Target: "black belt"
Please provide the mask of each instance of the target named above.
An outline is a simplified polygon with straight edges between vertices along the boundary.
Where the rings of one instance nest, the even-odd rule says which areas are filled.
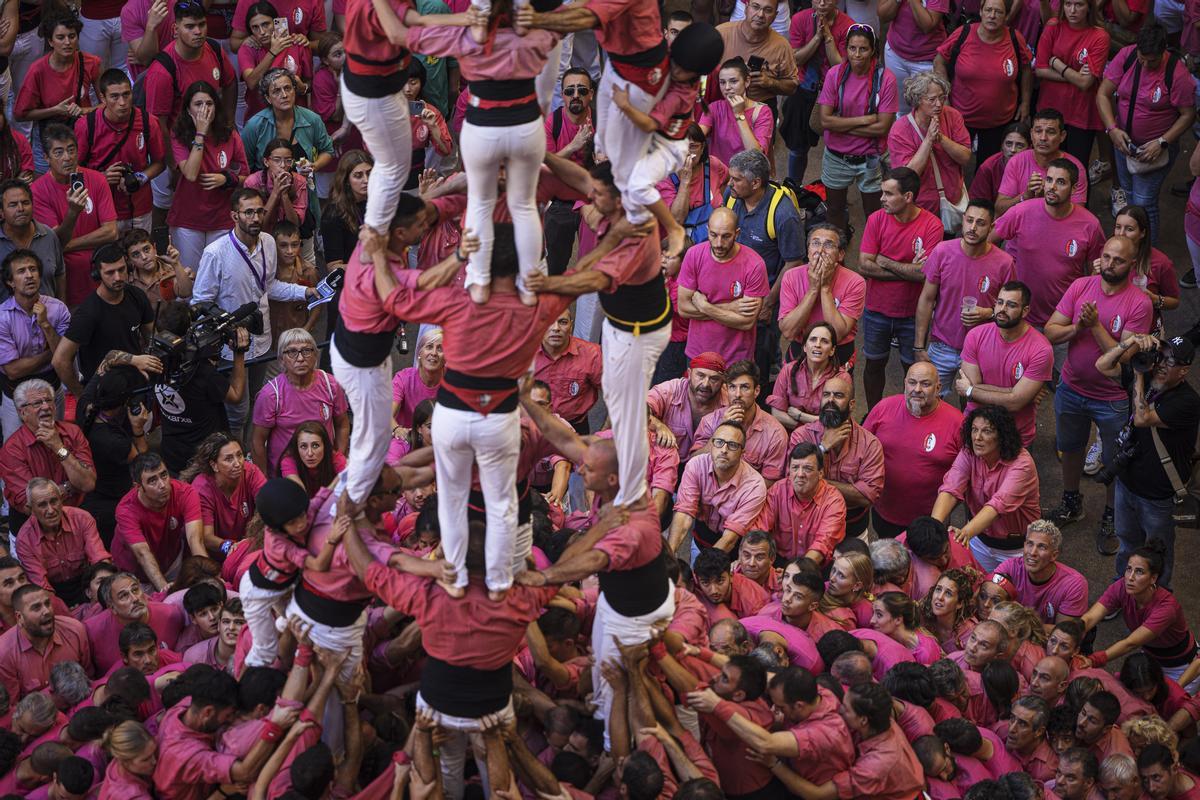
[[[863,165],[873,156],[844,153],[826,146],[826,151],[849,164],[856,165]]]

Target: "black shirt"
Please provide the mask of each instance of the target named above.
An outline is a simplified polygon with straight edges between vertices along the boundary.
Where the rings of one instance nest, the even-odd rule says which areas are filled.
[[[98,416],[86,434],[92,452],[96,475],[96,486],[91,494],[113,501],[119,501],[133,485],[129,471],[129,454],[133,445],[133,437],[128,418],[121,409],[122,418],[110,421]]]
[[[171,387],[161,383],[155,387],[155,393],[162,419],[162,433],[161,454],[170,471],[177,474],[182,471],[200,443],[209,435],[218,431],[227,431],[229,427],[224,402],[230,383],[229,377],[219,372],[210,361],[200,361],[194,376],[181,387]]]
[[[144,351],[140,327],[153,321],[153,310],[145,293],[139,288],[127,285],[120,303],[114,305],[105,301],[95,292],[87,296],[72,314],[66,337],[79,346],[78,358],[82,380],[85,384],[93,375],[106,354],[113,349],[139,355]]]
[[[1156,430],[1181,480],[1186,481],[1190,473],[1191,457],[1195,451],[1200,424],[1200,396],[1185,380],[1175,387],[1159,394],[1149,388],[1149,375],[1145,383],[1150,405],[1166,427]],[[1124,485],[1136,495],[1149,499],[1167,499],[1175,493],[1159,459],[1150,428],[1133,427],[1134,454],[1119,476]],[[1132,370],[1126,365],[1123,369],[1122,384],[1131,394],[1134,386]]]

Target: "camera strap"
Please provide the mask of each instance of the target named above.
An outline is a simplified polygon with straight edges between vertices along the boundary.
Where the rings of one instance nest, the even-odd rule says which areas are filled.
[[[1176,468],[1159,435],[1157,427],[1151,426],[1150,432],[1161,464],[1175,493],[1175,502],[1181,502],[1189,493],[1188,486],[1182,480]]]
[[[113,149],[102,159],[95,163],[94,169],[103,173],[107,168],[117,157],[127,142],[136,124],[138,110],[135,106],[131,111],[130,121],[123,135]],[[87,124],[89,135],[89,145],[92,140],[92,133],[96,122],[95,115],[104,113],[101,108],[91,110],[87,116]],[[145,117],[143,117],[143,129],[145,129]]]

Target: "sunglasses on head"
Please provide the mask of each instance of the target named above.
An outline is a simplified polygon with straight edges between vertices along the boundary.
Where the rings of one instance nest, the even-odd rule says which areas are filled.
[[[871,25],[864,23],[856,23],[847,28],[847,36],[855,34],[862,34],[868,37],[872,43],[876,43],[876,33],[874,29]]]
[[[563,95],[567,97],[575,97],[573,96],[585,97],[589,95],[591,91],[590,87],[582,86],[574,86],[570,87],[567,87],[562,90]]]

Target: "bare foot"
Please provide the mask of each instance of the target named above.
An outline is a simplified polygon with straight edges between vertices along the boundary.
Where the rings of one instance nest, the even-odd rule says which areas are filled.
[[[459,587],[453,584],[447,583],[439,580],[437,583],[447,594],[456,599],[461,598],[465,595],[466,591],[464,587]]]
[[[504,601],[508,593],[508,589],[497,591],[493,591],[489,590],[488,595],[489,599],[495,602],[500,602]]]
[[[667,236],[668,243],[665,255],[669,258],[677,258],[683,255],[686,245],[686,233],[683,227],[678,225],[668,231]]]
[[[531,292],[521,292],[519,296],[522,303],[527,306],[536,306],[538,303],[538,294]]]
[[[337,509],[337,516],[353,519],[361,513],[362,508],[362,504],[354,502],[350,497],[348,491],[342,492],[338,500]]]
[[[490,284],[474,284],[469,287],[468,291],[472,301],[478,304],[483,304],[487,302],[490,296]]]
[[[486,44],[489,34],[488,25],[486,23],[479,25],[472,25],[467,28],[472,39],[476,44],[481,45]]]

